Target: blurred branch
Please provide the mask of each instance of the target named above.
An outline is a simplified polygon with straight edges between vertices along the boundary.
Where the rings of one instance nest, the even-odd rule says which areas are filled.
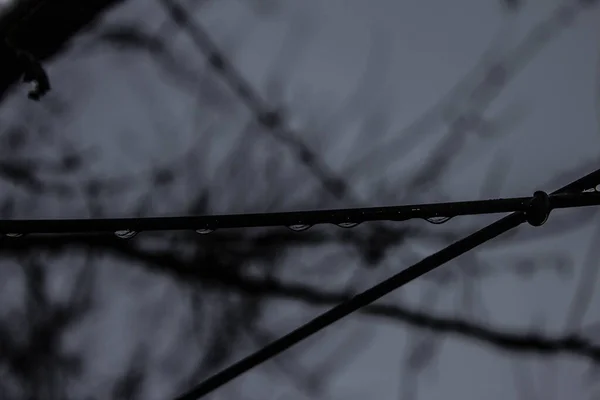
[[[66,300],[58,301],[52,299],[48,292],[49,268],[37,255],[28,254],[17,257],[23,273],[25,292],[23,310],[11,310],[0,325],[0,366],[6,367],[7,374],[3,376],[2,383],[8,385],[12,382],[18,382],[19,386],[24,392],[22,398],[65,399],[67,379],[78,377],[81,370],[82,357],[65,350],[62,344],[63,337],[75,324],[80,322],[90,311],[93,305],[91,285],[93,270],[86,267],[77,273]]]
[[[3,246],[3,255],[14,255],[42,250],[61,251],[66,247],[98,249],[112,253],[120,258],[142,265],[151,270],[174,277],[181,282],[209,282],[215,285],[252,295],[300,301],[313,306],[328,306],[346,301],[353,296],[349,294],[323,291],[311,286],[278,281],[273,278],[267,279],[241,276],[230,268],[198,268],[198,262],[190,262],[181,259],[169,251],[146,251],[138,249],[130,243],[117,238],[95,237],[75,237],[67,246],[63,237],[31,237],[21,239],[10,246]],[[377,304],[364,308],[361,312],[368,315],[390,319],[409,324],[415,327],[440,333],[453,334],[460,337],[474,340],[492,347],[508,351],[522,353],[552,354],[567,353],[586,357],[600,363],[600,345],[595,345],[586,338],[574,334],[561,337],[550,337],[539,334],[486,327],[470,321],[430,314],[398,305]]]
[[[445,95],[432,107],[408,126],[388,140],[384,140],[369,151],[369,153],[353,163],[348,172],[364,168],[367,163],[397,158],[401,154],[407,154],[414,146],[416,140],[420,139],[428,132],[433,131],[433,127],[442,123],[450,125],[448,138],[464,135],[476,130],[479,122],[484,121],[484,112],[522,68],[528,63],[553,39],[574,21],[587,7],[598,2],[573,1],[564,1],[546,18],[533,27],[521,42],[510,51],[501,53],[495,46],[488,48],[473,68]],[[435,157],[429,164],[431,170],[436,168]]]
[[[516,352],[528,352],[545,354],[570,353],[588,357],[600,363],[600,346],[594,346],[585,338],[574,336],[551,338],[540,335],[497,330],[481,326],[469,321],[431,315],[399,306],[385,305],[375,305],[367,308],[362,312],[372,315],[398,320],[425,329],[442,333],[451,333],[478,341],[499,348]],[[306,286],[237,276],[215,271],[203,271],[187,264],[167,253],[155,254],[140,252],[128,246],[121,246],[117,251],[120,255],[151,263],[164,272],[165,267],[170,268],[173,273],[185,275],[185,279],[208,279],[220,285],[258,295],[298,300],[313,305],[325,305],[338,304],[348,300],[350,296],[338,293],[328,293]]]
[[[485,111],[522,67],[528,63],[544,46],[574,20],[587,4],[568,2],[563,3],[547,18],[534,27],[521,43],[508,52],[501,51],[493,45],[483,54],[479,63],[439,102],[407,128],[392,141],[385,141],[379,150],[374,149],[364,161],[371,161],[375,155],[380,163],[389,151],[397,158],[399,149],[404,152],[410,148],[409,143],[422,138],[425,132],[432,129],[434,122],[450,124],[450,134],[446,137],[442,146],[428,158],[427,164],[412,178],[405,192],[412,192],[416,189],[430,187],[445,169],[450,157],[469,133],[489,136],[490,127],[496,137],[498,132],[506,132],[512,125],[502,126],[502,121],[492,121],[484,115]],[[172,19],[184,29],[198,48],[207,58],[212,66],[247,105],[261,122],[278,140],[292,148],[302,163],[308,167],[326,189],[338,199],[345,198],[356,204],[358,200],[350,191],[348,180],[332,173],[305,144],[295,137],[286,127],[281,113],[272,110],[229,61],[208,33],[174,0],[160,0],[163,6]],[[382,256],[391,245],[397,243],[393,242],[385,246],[380,246]],[[398,238],[405,238],[404,234],[397,234]],[[387,153],[380,155],[380,150]]]
[[[142,399],[144,382],[147,378],[148,351],[145,345],[139,345],[134,352],[128,366],[121,377],[119,377],[113,385],[111,398],[117,400],[133,400]]]
[[[528,366],[518,361],[514,361],[511,369],[513,373],[513,379],[515,387],[519,400],[534,400],[540,398],[535,389],[535,383],[531,373]]]
[[[355,195],[351,193],[350,185],[332,171],[324,162],[320,161],[316,153],[312,150],[286,126],[281,110],[275,110],[271,108],[267,104],[243,77],[241,73],[232,65],[207,32],[198,24],[194,23],[186,10],[174,0],[159,0],[170,17],[183,29],[188,33],[194,44],[207,58],[212,67],[225,81],[254,114],[258,121],[279,141],[289,147],[300,161],[304,165],[318,178],[323,187],[337,199],[349,198],[353,204],[358,203]]]
[[[319,382],[314,382],[312,368],[307,372],[307,368],[301,367],[298,363],[290,362],[282,358],[276,358],[272,360],[274,367],[274,371],[285,377],[295,388],[307,398],[316,399],[320,398],[320,391]],[[247,330],[247,334],[258,346],[262,347],[276,339],[274,334],[254,326],[253,330]]]
[[[38,178],[37,174],[38,164],[26,161],[22,162],[8,162],[0,161],[0,178],[16,185],[25,187],[38,194],[41,192],[44,185],[42,181]]]
[[[583,262],[583,267],[579,277],[579,282],[576,288],[575,293],[569,308],[567,318],[566,329],[579,329],[584,321],[585,315],[590,305],[595,293],[594,289],[598,282],[598,272],[600,249],[598,243],[600,240],[600,225],[597,225],[594,229],[586,256]]]

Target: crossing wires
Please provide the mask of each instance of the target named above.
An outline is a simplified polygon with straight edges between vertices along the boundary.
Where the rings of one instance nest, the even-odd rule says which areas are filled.
[[[228,229],[284,226],[299,233],[319,224],[333,224],[343,228],[353,228],[364,222],[377,221],[386,221],[399,222],[414,219],[423,219],[433,224],[444,223],[457,216],[515,212],[527,213],[532,224],[540,225],[545,221],[534,219],[535,205],[543,198],[550,209],[581,207],[600,205],[600,192],[582,193],[559,193],[548,195],[541,191],[535,193],[533,197],[524,197],[501,199],[378,207],[270,213],[238,214],[207,216],[156,217],[136,218],[64,219],[40,220],[0,220],[0,234],[17,239],[25,235],[40,234],[75,234],[106,233],[113,234],[123,239],[131,239],[140,232],[151,231],[192,230],[200,234],[209,234],[217,230]]]
[[[546,221],[553,207],[552,199],[557,197],[548,196],[545,192],[538,191],[529,202],[526,210],[515,212],[454,243],[359,294],[318,316],[312,320],[239,361],[210,377],[186,393],[176,398],[176,400],[194,400],[203,397],[253,368],[283,352],[298,343],[395,290],[486,242],[526,222],[534,226],[540,226]],[[600,182],[600,170],[597,170],[551,194],[555,195],[582,192],[596,187]],[[596,355],[600,360],[600,351],[596,351]]]

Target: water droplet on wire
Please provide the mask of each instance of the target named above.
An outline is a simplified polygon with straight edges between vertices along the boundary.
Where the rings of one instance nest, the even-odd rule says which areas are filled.
[[[137,233],[139,232],[127,229],[125,230],[118,230],[113,234],[119,238],[124,239],[128,239],[132,238],[137,235]]]
[[[5,236],[13,238],[23,237],[25,235],[21,233],[6,233]]]
[[[440,217],[436,217],[424,218],[426,221],[432,224],[441,224],[445,223],[451,219],[453,217],[438,216]]]
[[[290,230],[297,232],[299,232],[307,230],[312,227],[312,225],[306,224],[295,224],[287,226]]]
[[[200,228],[202,229],[198,229],[195,231],[196,233],[204,235],[209,234],[214,232],[214,229],[206,228]]]
[[[360,224],[356,222],[342,222],[344,223],[339,223],[336,225],[342,228],[351,228],[355,227]]]

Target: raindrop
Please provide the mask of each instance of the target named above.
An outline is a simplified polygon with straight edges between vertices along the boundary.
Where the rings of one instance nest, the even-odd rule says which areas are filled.
[[[312,227],[312,225],[306,224],[295,224],[287,226],[290,230],[297,232],[303,231],[308,229]]]
[[[425,218],[426,221],[432,224],[442,224],[450,220],[453,217],[437,216],[439,217],[435,217]]]
[[[360,224],[356,222],[343,222],[336,225],[342,228],[351,228],[355,227]]]
[[[206,228],[200,228],[202,229],[197,229],[195,232],[199,234],[205,235],[214,232],[214,229]]]
[[[24,236],[24,234],[20,233],[6,233],[5,235],[8,237],[16,238]]]
[[[124,239],[128,239],[132,238],[137,235],[137,233],[139,232],[127,229],[125,230],[121,230],[115,231],[115,235],[119,238]]]

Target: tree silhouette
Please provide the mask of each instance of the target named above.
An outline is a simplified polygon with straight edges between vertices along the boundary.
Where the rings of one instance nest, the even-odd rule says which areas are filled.
[[[518,73],[549,43],[574,24],[593,2],[564,1],[514,46],[494,42],[470,72],[420,118],[398,133],[391,130],[391,106],[368,96],[387,84],[381,78],[387,50],[385,38],[375,37],[364,75],[345,105],[334,110],[315,94],[286,95],[288,77],[305,39],[292,27],[262,87],[251,81],[236,60],[245,36],[241,26],[229,36],[214,34],[200,18],[216,5],[209,1],[157,1],[145,15],[140,2],[92,1],[82,5],[66,1],[41,3],[20,1],[0,19],[1,32],[17,24],[10,41],[35,57],[48,72],[53,90],[36,103],[17,93],[21,71],[12,57],[0,73],[0,93],[5,114],[0,119],[0,201],[3,218],[137,216],[271,211],[441,201],[454,197],[442,188],[459,153],[475,140],[489,147],[506,136],[524,114],[521,107],[496,108],[497,99]],[[323,228],[297,233],[283,229],[224,230],[205,235],[189,232],[145,234],[128,240],[102,236],[34,236],[13,240],[0,239],[3,291],[0,312],[0,395],[7,399],[147,399],[173,397],[244,354],[266,344],[325,308],[336,304],[421,257],[423,250],[444,246],[472,231],[480,222],[463,222],[435,227],[420,222],[364,224],[349,230]],[[394,295],[294,349],[218,393],[234,398],[339,398],[331,386],[337,374],[361,355],[374,334],[371,324],[396,324],[409,333],[398,379],[400,397],[408,399],[418,395],[418,377],[434,369],[447,340],[457,337],[514,358],[521,393],[534,392],[519,360],[531,354],[569,354],[597,366],[597,332],[583,323],[596,279],[596,248],[592,240],[564,330],[554,331],[537,322],[529,329],[495,325],[484,306],[482,290],[487,281],[513,275],[524,280],[549,271],[566,280],[576,262],[553,249],[509,257],[498,265],[475,252],[425,277],[415,296]],[[108,80],[130,79],[137,105],[121,100],[135,132],[108,134],[112,149],[97,141],[92,145],[65,133],[69,123],[90,130],[97,119],[82,112],[94,96],[111,96],[91,90],[88,82],[100,76]],[[588,209],[551,217],[552,224],[534,232],[508,234],[489,244],[494,248],[509,248],[538,237],[550,239],[593,221],[597,211]],[[502,154],[492,164],[480,197],[500,196],[510,159]],[[108,176],[111,150],[127,148],[132,158],[141,157],[147,168],[122,168],[118,175]],[[327,151],[350,141],[348,120],[358,127],[351,158],[343,165],[331,168]],[[255,1],[237,6],[261,20],[277,16],[284,4],[276,1]],[[184,154],[158,159],[137,149],[155,141],[160,148],[185,138]],[[542,184],[550,190],[597,164],[595,158]],[[167,105],[173,92],[185,100],[172,100],[193,110],[186,122]],[[401,158],[421,154],[421,162],[401,173],[389,174]],[[97,71],[96,60],[113,58],[128,71]],[[456,297],[454,308],[444,304],[450,292]],[[423,150],[441,129],[440,142]],[[139,87],[131,75],[148,76]],[[109,127],[113,114],[100,118]],[[464,168],[477,166],[476,157]]]

